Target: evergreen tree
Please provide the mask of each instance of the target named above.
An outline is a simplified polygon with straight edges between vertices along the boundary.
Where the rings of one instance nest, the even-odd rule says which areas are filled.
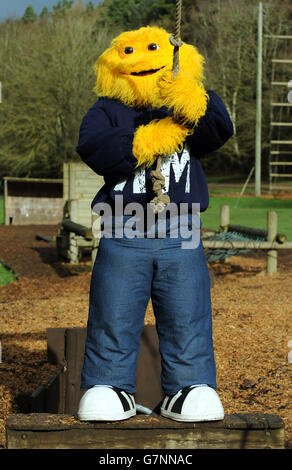
[[[86,6],[86,12],[88,13],[92,13],[94,10],[94,6],[92,2],[93,1],[89,1]]]
[[[163,19],[171,17],[175,8],[175,3],[170,0],[147,0],[147,2],[144,0],[109,0],[104,2],[102,13],[103,22],[110,26],[115,25],[124,28],[136,28],[141,26],[145,26],[154,22],[157,23]]]
[[[74,2],[74,0],[59,0],[57,4],[53,6],[53,15],[56,16],[63,16],[67,13],[65,12],[71,9]]]
[[[49,16],[49,11],[47,7],[45,6],[42,10],[40,14],[40,18],[45,19],[47,19]]]
[[[37,20],[37,15],[32,4],[29,4],[27,7],[23,16],[22,19],[25,23],[29,23],[34,22]]]

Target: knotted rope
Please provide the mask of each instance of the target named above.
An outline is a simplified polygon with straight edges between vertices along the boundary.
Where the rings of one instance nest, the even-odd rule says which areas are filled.
[[[151,172],[151,176],[153,188],[153,190],[156,195],[153,199],[150,204],[155,214],[163,211],[166,206],[170,203],[169,195],[163,192],[165,185],[165,179],[161,172],[162,156],[157,156],[157,162],[156,169]],[[183,44],[180,38],[181,30],[181,22],[182,4],[182,0],[176,0],[176,13],[175,30],[174,35],[171,35],[169,39],[171,44],[174,46],[173,58],[172,75],[172,79],[175,79],[179,71],[179,47]]]
[[[176,77],[179,71],[179,47],[181,47],[183,43],[182,42],[180,38],[181,32],[181,22],[182,4],[182,0],[176,0],[176,12],[175,31],[174,35],[171,35],[169,39],[171,44],[174,46],[173,60],[172,75],[172,76],[173,81]]]

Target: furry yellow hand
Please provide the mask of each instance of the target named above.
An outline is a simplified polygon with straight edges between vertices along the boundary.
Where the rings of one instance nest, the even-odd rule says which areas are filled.
[[[200,117],[202,117],[206,112],[208,96],[202,83],[195,80],[182,71],[178,73],[177,77],[173,80],[171,71],[166,71],[163,75],[158,84],[160,96],[163,102],[163,104],[169,108],[173,108],[173,112],[174,118],[185,124],[188,123],[196,125]]]
[[[135,133],[133,143],[133,153],[138,162],[138,165],[143,164],[147,166],[151,166],[159,155],[171,155],[176,151],[181,151],[183,143],[187,135],[188,135],[192,132],[185,127],[174,122],[171,117],[167,117],[160,120],[153,120],[148,124],[139,126]]]

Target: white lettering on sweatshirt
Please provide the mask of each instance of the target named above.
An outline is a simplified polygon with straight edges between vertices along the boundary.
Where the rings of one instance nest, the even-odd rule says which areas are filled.
[[[190,155],[188,150],[184,149],[182,153],[180,160],[176,151],[170,158],[166,157],[163,161],[161,167],[161,172],[165,179],[165,188],[162,192],[169,192],[170,175],[171,167],[173,170],[176,184],[178,183],[186,167],[187,167],[187,175],[186,179],[185,192],[188,193],[190,192]],[[144,166],[140,166],[135,173],[133,181],[133,194],[141,194],[146,192],[146,171]],[[123,191],[127,181],[127,179],[115,184],[114,191]]]

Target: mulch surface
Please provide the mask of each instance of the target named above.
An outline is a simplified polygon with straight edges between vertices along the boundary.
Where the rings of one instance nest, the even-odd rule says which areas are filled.
[[[288,361],[288,341],[292,339],[292,288],[292,252],[280,250],[278,262],[278,274],[266,275],[266,256],[260,251],[230,258],[228,263],[213,262],[209,267],[216,273],[212,290],[213,314],[213,333],[217,372],[218,391],[226,413],[244,413],[249,412],[276,413],[284,420],[286,448],[292,448],[291,365]],[[85,327],[87,322],[90,275],[90,260],[84,260],[78,267],[58,260],[54,243],[48,243],[36,239],[37,234],[56,236],[57,226],[0,226],[0,259],[15,270],[18,276],[16,281],[0,288],[0,301],[2,357],[0,368],[0,448],[6,448],[5,423],[10,415],[19,412],[19,394],[33,392],[39,385],[48,383],[57,367],[48,363],[46,344],[46,329],[53,327]],[[150,302],[145,317],[145,324],[155,324],[154,316]]]

